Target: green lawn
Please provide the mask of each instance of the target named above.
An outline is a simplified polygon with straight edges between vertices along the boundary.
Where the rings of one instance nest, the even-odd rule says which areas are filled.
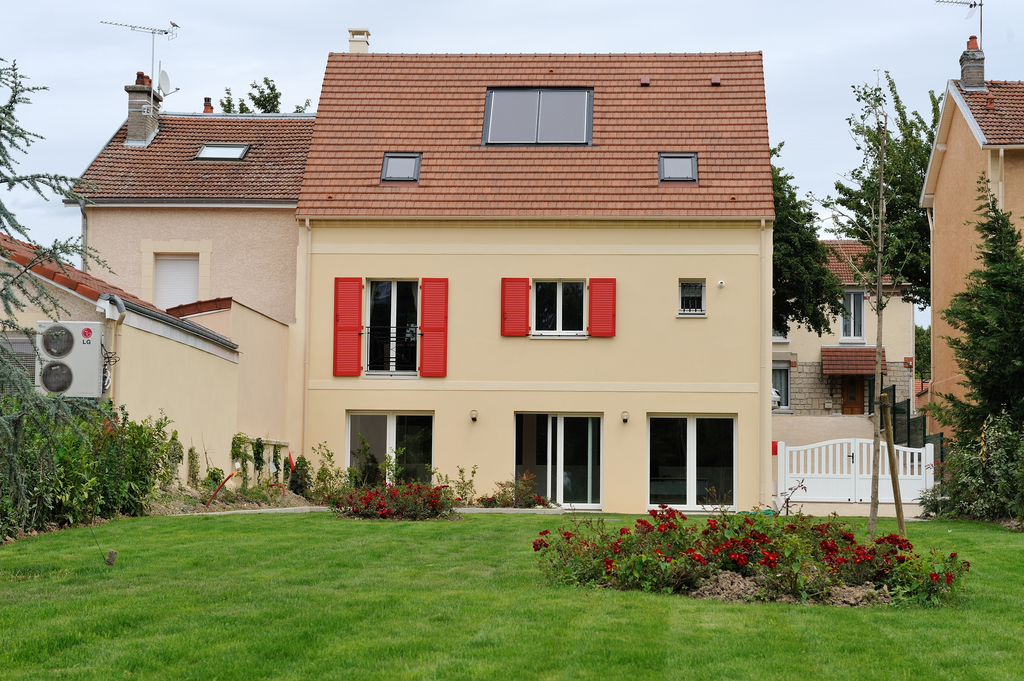
[[[1024,535],[987,524],[937,521],[909,524],[914,544],[957,551],[973,564],[967,598],[949,608],[837,608],[772,604],[723,604],[680,597],[548,586],[542,579],[529,544],[541,528],[555,528],[557,517],[472,515],[459,522],[340,521],[329,514],[120,519],[94,530],[101,547],[120,551],[115,568],[105,567],[88,528],[50,534],[0,547],[0,679],[422,679],[712,679],[1021,679],[1024,672]],[[882,520],[879,530],[892,531],[894,523]]]

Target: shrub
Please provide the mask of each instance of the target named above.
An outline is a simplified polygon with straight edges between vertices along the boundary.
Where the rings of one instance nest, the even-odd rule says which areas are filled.
[[[257,483],[261,482],[263,470],[266,462],[264,457],[265,445],[261,437],[251,440],[251,448],[254,470]]]
[[[225,478],[225,472],[220,468],[208,466],[206,475],[202,482],[202,486],[210,492],[213,493]]]
[[[311,465],[304,455],[301,455],[295,460],[294,467],[289,477],[289,490],[303,497],[310,498],[310,491],[312,486]]]
[[[475,476],[477,472],[478,466],[474,465],[470,472],[470,477],[466,479],[466,471],[465,467],[457,466],[458,475],[458,479],[453,481],[446,474],[442,474],[434,468],[431,472],[433,478],[439,485],[443,485],[450,488],[454,497],[454,502],[466,505],[472,505],[476,499],[475,480]]]
[[[329,505],[336,505],[342,494],[349,489],[348,481],[349,475],[335,465],[333,452],[327,447],[327,443],[323,442],[313,447],[313,453],[317,455],[321,463],[310,488],[309,497],[312,501]]]
[[[241,487],[244,488],[248,486],[249,478],[248,462],[253,460],[249,447],[251,440],[244,434],[240,432],[234,435],[232,439],[230,453],[232,462],[238,464],[238,468],[241,480]]]
[[[446,485],[431,486],[416,482],[410,482],[397,485],[385,485],[354,490],[346,494],[336,505],[343,515],[366,518],[419,520],[439,517],[453,512],[455,496]]]
[[[178,432],[174,430],[167,444],[163,448],[163,460],[161,463],[161,472],[159,478],[161,489],[168,490],[171,484],[177,477],[178,469],[184,458],[184,449],[182,444],[178,438]]]
[[[1024,518],[1024,434],[1005,412],[995,415],[991,415],[984,421],[978,441],[957,442],[947,456],[945,463],[936,463],[935,485],[923,493],[921,504],[927,512],[937,515],[960,516],[987,519],[997,519],[1009,517]]]
[[[194,489],[198,488],[199,484],[199,478],[200,466],[197,452],[194,446],[190,446],[187,455],[187,484]]]
[[[507,481],[496,483],[496,491],[491,496],[481,496],[476,500],[479,505],[485,508],[532,508],[537,507],[548,508],[554,505],[550,500],[535,493],[535,475],[526,470],[520,477]]]
[[[605,529],[604,521],[572,517],[568,527],[561,527],[554,533],[544,529],[532,545],[539,554],[540,566],[552,582],[683,594],[724,570],[754,579],[761,587],[761,599],[792,597],[804,600],[825,600],[831,590],[844,585],[858,586],[870,581],[876,588],[887,587],[894,600],[936,603],[963,589],[969,565],[954,553],[946,555],[933,551],[926,557],[916,554],[910,541],[893,534],[863,543],[858,542],[851,527],[834,517],[822,523],[801,515],[785,518],[761,514],[719,514],[701,523],[684,524],[687,517],[664,505],[614,534]]]

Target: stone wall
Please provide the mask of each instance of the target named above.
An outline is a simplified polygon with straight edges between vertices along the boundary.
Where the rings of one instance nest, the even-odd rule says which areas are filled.
[[[790,409],[785,411],[798,415],[820,415],[841,414],[842,403],[839,382],[822,375],[821,362],[798,362],[798,366],[790,368]],[[883,385],[896,384],[896,402],[910,398],[910,382],[913,372],[913,368],[906,368],[902,362],[888,362],[888,373],[883,379]],[[865,396],[865,410],[868,404],[867,394]],[[867,390],[867,381],[865,381],[865,393]]]

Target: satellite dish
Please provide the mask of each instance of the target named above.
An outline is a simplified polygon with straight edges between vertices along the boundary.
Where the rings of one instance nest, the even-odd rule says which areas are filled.
[[[168,94],[170,91],[170,83],[168,75],[166,71],[161,70],[159,77],[159,88],[164,94]]]

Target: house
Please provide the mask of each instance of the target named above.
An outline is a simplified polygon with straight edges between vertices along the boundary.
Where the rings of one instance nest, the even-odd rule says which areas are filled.
[[[979,204],[977,182],[983,173],[1001,209],[1012,213],[1018,225],[1024,210],[1024,82],[986,80],[984,55],[973,35],[960,58],[961,76],[948,82],[921,199],[931,218],[932,378],[927,401],[940,401],[939,394],[946,393],[963,396],[966,389],[958,384],[963,378],[943,337],[957,334],[942,318],[941,311],[947,309],[954,294],[963,289],[966,275],[978,266],[976,258],[980,239],[972,223],[977,221],[976,209]],[[930,430],[938,430],[936,424],[930,423]]]
[[[158,418],[164,410],[173,420],[172,426],[186,448],[194,445],[199,453],[206,451],[212,464],[226,470],[230,464],[229,447],[245,405],[239,408],[239,346],[224,335],[172,315],[102,279],[65,263],[63,270],[54,263],[35,265],[27,274],[43,284],[63,307],[57,322],[85,322],[100,332],[88,339],[110,354],[103,366],[103,395],[117,405],[126,405],[131,419]],[[0,233],[0,267],[22,268],[36,257],[32,247]],[[30,373],[35,371],[36,353],[31,340],[19,334],[0,335],[0,342],[13,350]],[[30,307],[14,314],[20,326],[31,328],[49,320],[38,308]]]
[[[289,419],[301,424],[301,385],[287,382],[287,375],[302,376],[302,341],[289,339],[296,327],[297,250],[304,227],[294,218],[315,118],[313,114],[217,114],[206,97],[203,113],[175,113],[161,110],[162,98],[142,72],[125,89],[128,95],[127,118],[83,174],[88,184],[78,188],[89,202],[69,205],[82,210],[82,241],[97,251],[115,274],[109,275],[121,289],[154,308],[213,330],[241,346],[238,359],[241,374],[231,383],[237,393],[238,415],[230,419],[232,431],[281,442],[298,441],[302,426],[289,428]],[[209,381],[200,373],[187,373],[195,391],[203,391]],[[180,405],[161,404],[175,420]]]
[[[372,54],[360,43],[353,52],[330,54],[296,215],[301,222],[297,275],[309,284],[297,304],[305,345],[303,451],[322,441],[350,465],[364,448],[379,461],[393,452],[408,481],[477,464],[483,486],[518,475],[534,474],[538,493],[579,509],[637,513],[662,503],[695,511],[715,501],[740,510],[772,503],[771,434],[771,263],[773,204],[761,53],[624,55],[472,54]]]
[[[821,336],[803,327],[792,327],[788,336],[772,335],[772,383],[781,396],[781,405],[773,411],[773,438],[796,446],[842,437],[872,437],[873,426],[867,416],[873,412],[877,317],[862,283],[858,283],[853,265],[867,252],[867,247],[855,240],[824,241],[829,251],[827,266],[845,287],[844,300],[847,312],[833,322],[830,332]],[[887,279],[884,286],[891,295],[883,313],[883,384],[895,386],[896,402],[912,399],[914,387],[915,336],[913,304],[904,300]]]

